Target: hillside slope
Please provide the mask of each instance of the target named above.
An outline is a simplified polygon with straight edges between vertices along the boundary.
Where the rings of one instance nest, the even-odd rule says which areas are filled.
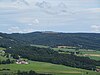
[[[26,45],[34,44],[39,45],[45,45],[49,46],[54,47],[61,45],[71,46],[83,48],[88,49],[99,49],[100,51],[100,34],[98,33],[63,33],[47,32],[32,32],[34,33],[19,34],[20,33],[6,34],[0,33],[0,38],[1,36],[0,41],[0,45],[8,45],[8,43],[10,47],[11,46],[16,44],[20,45],[19,44],[23,45],[21,44]]]

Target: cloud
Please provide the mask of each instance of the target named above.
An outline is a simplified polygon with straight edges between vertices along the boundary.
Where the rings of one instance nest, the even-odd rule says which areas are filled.
[[[23,17],[19,19],[18,17],[18,20],[19,22],[26,25],[36,25],[40,23],[38,19],[31,17]]]
[[[67,5],[64,3],[63,2],[57,3],[58,4],[53,6],[50,2],[44,1],[41,2],[37,2],[35,5],[40,8],[45,12],[48,14],[55,15],[60,15],[71,14],[75,13],[71,10],[70,11],[68,6],[67,8]]]
[[[90,11],[92,13],[100,13],[100,8],[90,8],[86,10]]]
[[[19,32],[17,33],[22,33],[23,31],[17,26],[15,26],[10,28],[9,27],[8,31],[16,33]]]
[[[0,0],[0,8],[4,8],[8,9],[6,8],[10,9],[13,8],[20,9],[24,9],[28,8],[29,4],[26,0]]]
[[[29,25],[34,25],[35,23],[35,25],[40,23],[38,19],[34,19],[33,21],[28,24]]]
[[[83,31],[91,31],[92,28],[92,30],[97,32],[98,30],[99,32],[100,16],[100,6],[98,4],[100,1],[98,0],[65,0],[0,0],[0,30],[5,31],[7,31],[7,29],[12,32],[22,32],[26,31],[28,32],[36,30],[51,30],[66,31],[78,31],[76,30]],[[91,28],[90,30],[90,24],[91,25],[93,25]],[[97,25],[94,25],[92,24],[96,24]],[[3,25],[5,24],[6,26]]]
[[[21,3],[21,2],[27,5],[29,5],[29,3],[25,0],[0,0],[0,2],[5,3],[13,3],[18,2],[16,3]]]
[[[29,3],[25,0],[17,0],[19,4],[21,2],[25,4],[25,5],[29,5]]]
[[[35,5],[41,8],[47,9],[51,8],[51,4],[48,2],[45,1],[41,2],[37,2]]]
[[[11,34],[11,32],[16,33],[24,33],[33,32],[34,30],[34,29],[29,27],[25,28],[21,28],[17,26],[13,26],[8,29],[8,30]]]
[[[100,32],[100,25],[92,25],[91,27],[93,32]]]

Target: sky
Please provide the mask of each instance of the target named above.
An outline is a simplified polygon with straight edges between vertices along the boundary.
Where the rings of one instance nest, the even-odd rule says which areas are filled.
[[[60,32],[73,33],[80,32],[85,33],[83,32],[92,33],[100,33],[100,0],[0,0],[0,32],[9,33],[27,33],[37,31],[49,31]]]

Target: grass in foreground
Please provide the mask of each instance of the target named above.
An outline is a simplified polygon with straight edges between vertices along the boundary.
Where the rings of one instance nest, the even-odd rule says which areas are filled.
[[[28,71],[32,70],[37,72],[38,73],[44,73],[42,74],[47,73],[55,75],[100,75],[100,73],[95,72],[81,69],[74,68],[61,65],[51,64],[51,63],[37,62],[33,61],[35,62],[31,61],[30,60],[30,64],[26,65],[22,64],[22,65],[15,64],[5,65],[0,65],[0,69],[7,68],[5,69],[9,69],[11,70],[9,71],[14,73],[18,71],[19,70],[24,71]],[[6,73],[8,71],[0,71],[1,74],[0,75],[2,75],[2,73]],[[86,74],[87,73],[89,74]]]

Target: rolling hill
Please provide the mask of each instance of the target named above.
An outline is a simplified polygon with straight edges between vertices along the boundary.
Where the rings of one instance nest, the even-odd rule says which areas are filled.
[[[86,49],[93,49],[100,50],[100,34],[98,33],[65,33],[49,32],[33,32],[31,33],[27,33],[23,34],[17,33],[10,34],[0,33],[0,45],[3,46],[7,46],[7,47],[15,45],[28,45],[32,44],[39,45],[44,45],[53,47],[62,46],[70,46]]]

